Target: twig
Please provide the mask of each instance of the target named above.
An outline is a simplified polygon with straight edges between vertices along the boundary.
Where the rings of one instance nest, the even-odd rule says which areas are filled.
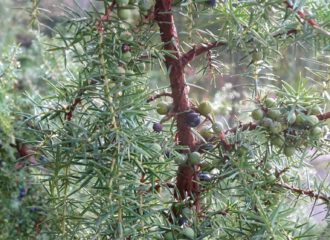
[[[147,100],[148,103],[154,101],[154,100],[165,96],[172,97],[172,94],[167,92],[164,92],[160,93],[156,95],[149,97]]]
[[[301,19],[309,24],[310,26],[328,36],[330,36],[330,32],[320,27],[320,26],[316,20],[312,18],[310,18],[310,16],[303,11],[301,10],[295,10],[293,4],[291,3],[287,0],[284,1],[284,2],[287,6],[287,8],[294,12],[296,11],[296,12],[300,19]]]
[[[217,42],[206,43],[196,46],[195,46],[190,50],[181,56],[181,61],[183,65],[184,66],[190,62],[196,57],[208,51],[213,48],[220,46],[224,46],[228,43],[220,41],[215,41]]]
[[[115,5],[116,5],[116,0],[113,0],[111,5],[106,9],[105,14],[101,16],[101,18],[97,21],[96,26],[98,32],[103,33],[104,31],[104,25],[103,23],[107,21],[109,21],[110,17]]]
[[[316,193],[316,192],[312,190],[308,190],[302,189],[292,186],[291,186],[287,184],[283,184],[277,183],[276,185],[283,188],[287,189],[295,193],[298,193],[300,195],[305,195],[311,197],[311,198],[320,199],[328,203],[330,202],[330,197],[326,196],[322,194]]]

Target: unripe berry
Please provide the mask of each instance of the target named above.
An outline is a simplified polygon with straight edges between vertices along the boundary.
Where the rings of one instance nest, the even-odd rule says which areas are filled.
[[[276,136],[272,136],[271,139],[271,144],[278,147],[282,147],[285,141],[284,137],[280,135],[274,135]]]
[[[181,234],[187,238],[193,240],[191,239],[195,239],[195,233],[193,229],[189,227],[184,228],[182,229]]]
[[[264,112],[260,109],[256,109],[252,111],[251,116],[253,119],[258,121],[262,119],[264,116]]]
[[[222,132],[223,128],[223,126],[220,122],[216,122],[212,124],[212,129],[214,132],[214,133],[218,134]]]
[[[307,116],[306,117],[306,124],[309,126],[314,126],[318,124],[319,122],[319,118],[318,120],[317,116],[313,115],[309,115]]]
[[[121,9],[118,9],[117,13],[118,17],[122,20],[126,20],[130,18],[131,14],[131,10],[129,9],[119,8]]]
[[[297,118],[295,112],[292,111],[288,114],[287,119],[288,124],[290,124],[290,125],[295,123]]]
[[[311,109],[307,112],[309,112],[309,114],[313,115],[317,115],[322,113],[322,112],[321,108],[317,105],[313,105]]]
[[[261,51],[254,51],[252,54],[252,59],[253,63],[255,63],[261,61],[263,59],[263,55]]]
[[[198,114],[195,112],[190,112],[186,114],[186,124],[190,126],[191,127],[197,127],[200,123],[201,122],[199,114]]]
[[[201,114],[206,116],[207,115],[211,113],[213,111],[211,103],[208,101],[203,101],[205,102],[201,102],[198,106],[198,110]]]
[[[132,59],[132,55],[130,51],[122,53],[121,59],[125,62],[127,63],[128,62]]]
[[[275,106],[276,104],[276,100],[272,98],[267,98],[264,100],[264,104],[267,108],[271,108]]]
[[[153,6],[154,5],[154,1],[152,0],[139,0],[139,7],[141,11],[149,11]]]
[[[169,231],[165,233],[164,236],[164,240],[175,240],[176,239],[176,235],[178,234],[174,234],[172,231]]]
[[[267,112],[267,116],[273,120],[275,120],[275,121],[280,119],[281,115],[281,112],[279,110],[275,109],[271,109]]]
[[[153,126],[153,130],[158,133],[162,131],[163,127],[164,126],[160,123],[154,123]]]
[[[213,132],[206,128],[204,128],[199,131],[201,132],[199,132],[202,137],[207,140],[208,139],[209,139],[213,136]]]
[[[120,7],[122,7],[128,5],[129,1],[130,0],[116,0],[117,5]]]
[[[287,146],[286,147],[285,146],[283,150],[284,156],[285,154],[288,158],[289,157],[293,156],[295,152],[295,148],[292,146]]]
[[[157,110],[156,110],[158,114],[162,115],[166,115],[169,111],[169,105],[163,102],[161,102],[157,104]]]
[[[268,128],[272,126],[273,122],[273,120],[269,118],[264,118],[263,120],[262,118],[261,124],[262,126]]]
[[[201,162],[201,154],[197,152],[192,152],[188,154],[188,158],[189,162],[193,165],[200,164]]]
[[[124,41],[132,42],[134,39],[131,33],[127,31],[123,32],[121,32],[119,37],[120,37],[121,40]]]
[[[282,131],[282,127],[281,123],[277,122],[272,122],[274,123],[270,126],[269,130],[270,128],[270,132],[276,134],[281,132]]]
[[[123,81],[125,78],[125,74],[126,72],[125,68],[124,68],[120,66],[119,66],[114,69],[113,70],[113,75],[114,75],[113,79],[116,81]]]
[[[150,143],[150,148],[153,152],[158,153],[160,153],[162,151],[162,147],[157,143],[152,143],[151,145]]]
[[[311,130],[310,135],[312,138],[318,138],[322,137],[323,133],[323,131],[321,127],[315,127]]]

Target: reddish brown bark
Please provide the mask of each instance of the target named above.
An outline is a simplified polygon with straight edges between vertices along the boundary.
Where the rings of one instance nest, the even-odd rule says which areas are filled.
[[[196,57],[212,49],[213,48],[220,46],[223,46],[227,44],[226,42],[221,42],[215,41],[217,42],[206,43],[208,44],[203,44],[196,46],[195,46],[189,51],[182,56],[182,64],[185,65],[191,61]]]
[[[161,39],[164,45],[164,49],[170,53],[165,56],[165,62],[169,75],[172,93],[174,108],[173,112],[177,113],[177,133],[176,138],[179,145],[188,146],[193,151],[196,147],[196,141],[190,127],[186,124],[184,112],[189,111],[190,105],[187,86],[184,73],[184,66],[179,48],[179,40],[174,22],[173,15],[171,11],[172,5],[172,0],[157,0],[155,7],[155,17],[160,29]],[[177,180],[176,184],[180,195],[175,197],[181,200],[185,199],[189,195],[194,197],[197,210],[198,212],[200,208],[199,197],[199,186],[197,182],[198,179],[197,174],[197,166],[183,165],[178,168]]]

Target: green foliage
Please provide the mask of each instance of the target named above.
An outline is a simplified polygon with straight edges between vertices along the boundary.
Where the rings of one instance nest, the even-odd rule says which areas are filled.
[[[111,8],[112,1],[102,1],[104,7],[88,10],[64,8],[67,19],[53,29],[53,39],[36,34],[31,48],[22,48],[2,43],[4,49],[0,67],[0,128],[1,132],[0,163],[0,239],[275,239],[315,239],[322,234],[326,238],[328,234],[324,225],[317,225],[310,216],[315,205],[327,200],[330,193],[329,184],[313,176],[309,161],[329,151],[329,143],[324,138],[324,128],[327,124],[316,117],[325,112],[329,101],[329,88],[327,55],[328,37],[317,29],[313,29],[307,22],[301,24],[297,19],[297,12],[304,6],[312,11],[326,29],[328,20],[324,11],[326,3],[307,1],[296,3],[294,12],[286,8],[282,0],[264,1],[224,1],[211,9],[204,1],[175,1],[174,14],[187,24],[187,29],[179,29],[182,51],[190,49],[196,44],[213,41],[225,41],[226,46],[210,50],[206,60],[202,56],[190,67],[202,69],[186,79],[194,94],[211,87],[205,81],[232,68],[224,55],[239,57],[241,83],[224,85],[220,91],[210,90],[206,100],[190,99],[194,107],[187,112],[174,113],[174,107],[170,99],[150,101],[150,97],[175,87],[168,83],[164,60],[173,56],[173,52],[164,50],[152,14],[154,1],[120,1],[120,7]],[[305,61],[314,64],[306,70],[310,73],[291,84],[277,76],[277,63],[292,47],[313,48],[320,56]],[[178,201],[175,183],[179,169],[193,166],[204,176],[190,180],[201,187],[201,209],[194,205],[196,201],[193,197]],[[176,117],[182,114],[194,117],[187,122],[198,145],[194,151],[177,144]],[[32,1],[31,23],[39,27],[37,1]],[[28,91],[25,96],[14,87],[21,82],[29,78],[32,84],[22,85]],[[28,156],[19,153],[22,142],[33,149]],[[153,131],[153,123],[162,123],[162,131]],[[157,79],[166,79],[165,87],[158,87]],[[240,120],[249,121],[249,113],[253,122],[244,126]],[[293,29],[297,32],[293,34],[287,32]],[[103,14],[111,10],[109,17]],[[200,80],[204,86],[198,86]]]

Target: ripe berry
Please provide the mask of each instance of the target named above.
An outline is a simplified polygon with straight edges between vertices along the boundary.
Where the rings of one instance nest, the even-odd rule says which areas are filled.
[[[160,123],[154,123],[153,126],[153,130],[158,133],[162,131],[163,127],[164,126]]]
[[[216,122],[212,124],[212,128],[214,132],[218,134],[222,132],[223,128],[223,126],[220,122]]]
[[[212,175],[208,173],[199,172],[198,175],[200,181],[203,181],[208,182],[212,181]]]
[[[201,152],[209,151],[213,149],[214,147],[214,145],[210,143],[206,143],[206,144],[201,145],[199,149],[200,149]]]
[[[188,158],[189,162],[193,165],[202,163],[201,162],[201,154],[197,152],[193,152],[188,154]]]
[[[125,43],[124,45],[123,43],[121,49],[123,53],[131,51],[131,49],[130,45]]]
[[[208,0],[208,4],[212,7],[215,7],[216,5],[216,0]]]
[[[163,102],[161,102],[157,104],[157,108],[156,110],[158,114],[162,115],[166,115],[169,111],[169,105]]]
[[[198,110],[202,115],[206,115],[205,116],[209,114],[213,111],[211,103],[208,101],[203,101],[205,102],[201,102],[198,107]]]
[[[258,121],[262,119],[264,116],[264,112],[260,109],[256,109],[252,111],[251,115],[253,119]]]
[[[178,225],[181,226],[185,227],[189,225],[189,223],[188,219],[184,217],[180,217],[178,220]]]
[[[190,112],[186,114],[186,124],[190,126],[191,127],[196,127],[200,124],[201,120],[200,119],[200,115],[195,112]]]

